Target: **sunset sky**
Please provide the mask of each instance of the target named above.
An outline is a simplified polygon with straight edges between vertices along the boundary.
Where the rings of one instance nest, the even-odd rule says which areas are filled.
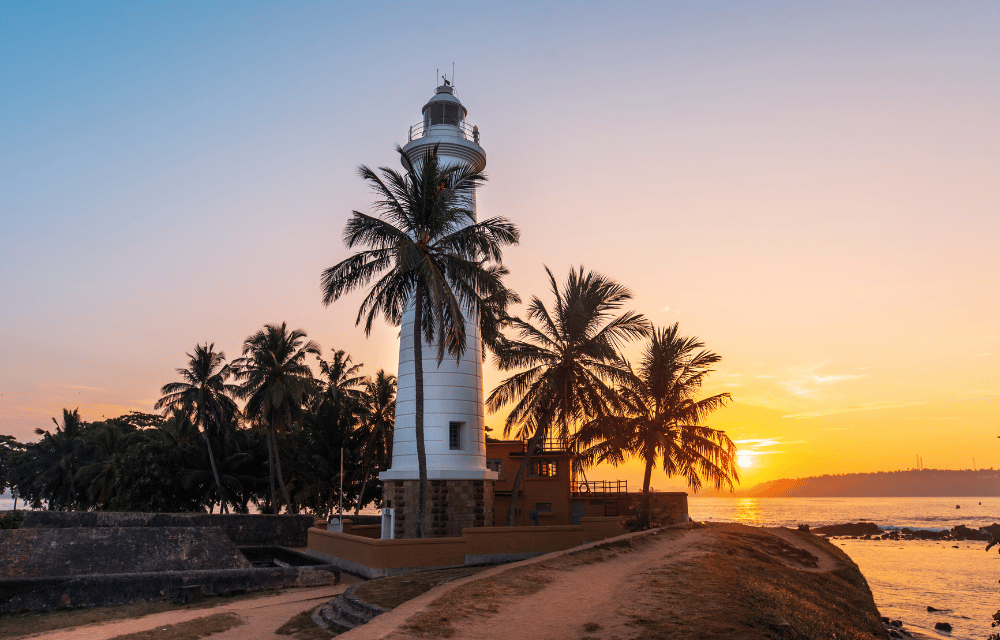
[[[994,2],[510,3],[228,3],[7,3],[0,10],[0,216],[0,296],[0,432],[28,441],[66,406],[93,420],[151,407],[196,343],[208,341],[237,358],[244,339],[267,322],[301,327],[325,349],[346,349],[367,373],[397,368],[397,329],[380,324],[369,339],[354,324],[360,295],[323,308],[318,274],[348,255],[340,236],[351,209],[367,210],[373,196],[355,172],[358,164],[399,166],[395,151],[435,88],[435,72],[456,66],[456,90],[482,134],[490,180],[479,195],[479,216],[505,215],[521,226],[523,242],[506,253],[511,285],[523,296],[547,296],[544,265],[562,279],[573,264],[604,272],[633,288],[635,307],[659,326],[675,322],[724,357],[705,393],[729,391],[735,401],[711,419],[751,454],[742,485],[785,477],[911,468],[920,455],[926,468],[1000,467],[1000,211],[1000,5]],[[589,475],[642,482],[635,465]],[[487,363],[486,393],[502,378]],[[653,487],[679,486],[658,473]]]

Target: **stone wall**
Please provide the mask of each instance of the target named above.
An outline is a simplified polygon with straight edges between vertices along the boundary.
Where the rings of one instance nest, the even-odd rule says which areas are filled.
[[[218,527],[238,546],[273,546],[304,547],[307,543],[307,531],[313,524],[314,518],[308,515],[180,514],[105,512],[83,512],[27,511],[21,528],[128,527]]]
[[[493,482],[486,480],[427,480],[426,510],[424,525],[425,537],[461,537],[463,528],[482,527],[493,522]],[[395,538],[414,538],[416,530],[419,488],[419,480],[396,480],[383,483],[386,499],[386,506],[395,509]]]
[[[0,578],[32,578],[97,574],[136,573],[199,570],[250,569],[252,565],[220,529],[213,527],[101,527],[97,528],[25,529],[0,531]]]
[[[683,523],[689,520],[688,510],[687,493],[683,492],[651,492],[650,497],[650,505],[654,518],[663,525]],[[633,505],[641,499],[641,494],[637,494],[637,498],[632,498]]]
[[[141,601],[188,601],[194,590],[195,597],[238,594],[253,591],[296,586],[317,586],[339,582],[339,569],[331,564],[313,567],[267,568],[95,575],[64,577],[20,578],[0,579],[0,613],[53,610],[57,608],[102,606],[124,604]]]
[[[339,568],[327,563],[317,564],[312,558],[280,548],[247,548],[250,555],[261,562],[271,556],[287,565],[278,567],[255,567],[218,527],[148,527],[73,527],[0,531],[0,612],[40,611],[63,607],[100,606],[148,600],[184,600],[192,595],[219,595],[282,587],[329,584],[339,579]]]

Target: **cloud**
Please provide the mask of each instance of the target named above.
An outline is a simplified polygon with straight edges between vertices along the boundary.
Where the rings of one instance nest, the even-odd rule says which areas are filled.
[[[784,415],[783,418],[800,419],[822,417],[830,415],[853,412],[883,410],[923,405],[923,402],[894,402],[885,401],[865,403],[844,407],[839,407],[808,412]]]
[[[78,385],[62,385],[69,388],[78,390],[87,391],[102,392],[106,392],[107,389],[99,387],[94,387]]]
[[[990,352],[984,352],[986,353],[982,353],[976,354],[976,357],[984,357],[992,355],[992,353]]]
[[[811,387],[864,378],[866,374],[817,375],[819,374],[804,374],[789,380],[778,381],[785,389],[794,395],[803,396],[814,396],[817,390]]]

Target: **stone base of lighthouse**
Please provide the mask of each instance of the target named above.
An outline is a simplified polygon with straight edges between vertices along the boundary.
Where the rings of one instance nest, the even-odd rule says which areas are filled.
[[[424,526],[424,537],[461,537],[463,528],[493,526],[493,480],[431,480],[427,482],[426,508]],[[383,482],[384,506],[394,509],[393,538],[415,538],[419,498],[419,480],[393,480]]]

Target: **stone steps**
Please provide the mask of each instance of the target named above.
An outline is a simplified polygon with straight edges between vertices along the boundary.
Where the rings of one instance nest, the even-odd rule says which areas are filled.
[[[339,596],[319,607],[313,617],[317,624],[335,633],[343,633],[366,623],[376,616],[389,611],[380,607],[365,602],[354,597],[353,593],[358,585],[354,585]]]

